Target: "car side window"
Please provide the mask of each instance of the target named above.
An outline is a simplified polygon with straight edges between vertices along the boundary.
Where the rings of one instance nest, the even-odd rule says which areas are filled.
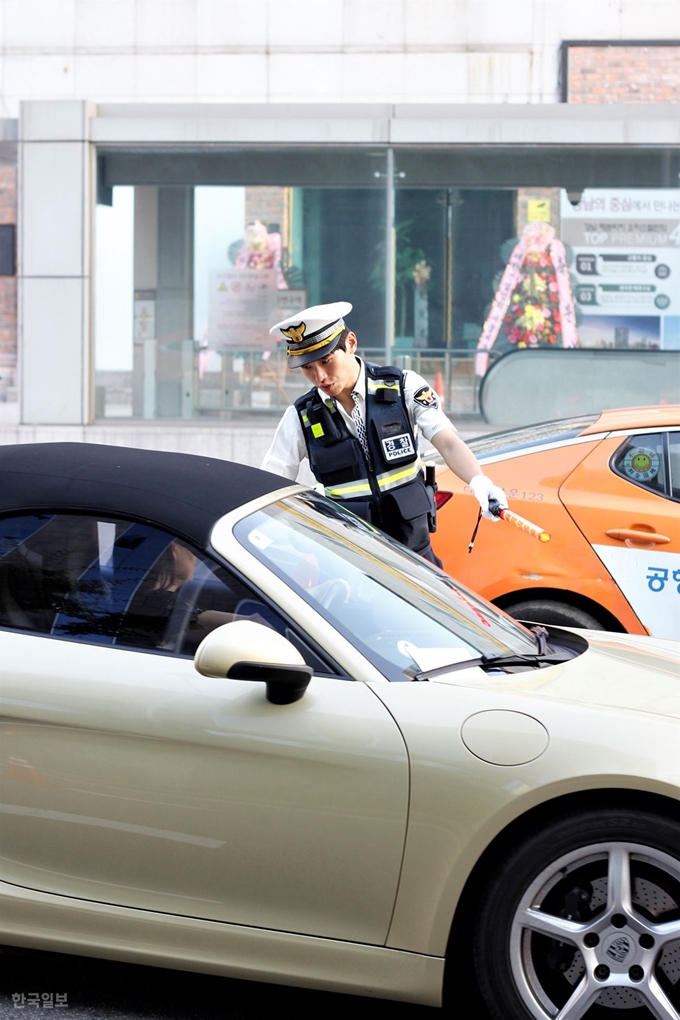
[[[616,453],[612,461],[612,467],[615,472],[634,484],[663,496],[667,496],[667,477],[664,448],[664,433],[644,434],[629,437]]]
[[[293,641],[315,671],[329,672],[329,667],[291,629],[284,618],[235,575],[171,535],[144,523],[81,515],[33,514],[0,519],[0,626],[84,642],[186,656],[193,655],[201,640],[214,628],[236,619],[249,619],[270,626]]]
[[[680,432],[670,432],[668,437],[669,443],[670,478],[671,484],[671,495],[674,500],[680,500]]]

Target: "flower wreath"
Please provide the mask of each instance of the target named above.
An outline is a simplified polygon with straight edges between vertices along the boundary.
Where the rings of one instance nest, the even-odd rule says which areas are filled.
[[[475,369],[476,375],[483,376],[488,369],[489,351],[493,346],[501,329],[509,342],[519,348],[560,345],[569,348],[578,347],[575,312],[564,245],[555,236],[555,229],[547,222],[535,221],[527,224],[513,250],[502,277],[478,342]]]

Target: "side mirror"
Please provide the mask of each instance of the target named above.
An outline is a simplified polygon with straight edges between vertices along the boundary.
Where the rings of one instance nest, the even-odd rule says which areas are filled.
[[[200,674],[207,677],[263,681],[266,685],[266,698],[274,704],[290,704],[302,698],[313,675],[313,669],[306,665],[302,656],[291,642],[270,628],[254,622],[242,620],[225,624],[210,632],[199,645],[194,657],[194,666]]]

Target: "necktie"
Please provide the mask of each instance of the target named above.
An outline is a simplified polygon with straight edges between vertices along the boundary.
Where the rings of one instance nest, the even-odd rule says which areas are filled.
[[[354,404],[351,416],[356,428],[357,435],[366,459],[369,469],[373,469],[367,439],[367,434],[365,424],[358,405],[358,397],[356,392],[352,392],[352,397]]]

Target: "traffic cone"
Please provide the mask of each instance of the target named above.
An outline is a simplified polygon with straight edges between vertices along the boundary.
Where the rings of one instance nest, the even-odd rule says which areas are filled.
[[[441,371],[438,370],[436,374],[433,388],[439,397],[443,408],[444,402],[444,388],[442,375]]]

